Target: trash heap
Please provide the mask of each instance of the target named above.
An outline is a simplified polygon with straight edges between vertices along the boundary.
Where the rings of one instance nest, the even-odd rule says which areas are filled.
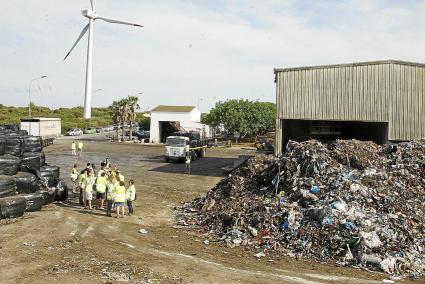
[[[196,226],[210,238],[216,238],[230,246],[244,246],[257,252],[256,257],[266,256],[271,257],[283,255],[312,258],[322,261],[333,261],[340,265],[363,267],[367,269],[383,271],[389,274],[416,278],[425,274],[425,140],[380,146],[373,143],[354,140],[345,141],[340,140],[326,144],[313,140],[305,142],[288,142],[286,153],[279,158],[271,156],[259,156],[252,158],[211,189],[206,195],[182,206],[177,216],[179,224]]]
[[[14,129],[7,129],[0,126],[0,219],[5,218],[13,218],[22,216],[25,212],[40,211],[42,206],[49,204],[55,201],[65,201],[68,197],[68,189],[64,181],[60,180],[60,171],[59,167],[46,164],[43,150],[43,142],[41,137],[37,136],[29,136],[26,131],[22,131]]]

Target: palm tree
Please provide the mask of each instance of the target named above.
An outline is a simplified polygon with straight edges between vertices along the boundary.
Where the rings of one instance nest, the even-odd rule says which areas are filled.
[[[139,104],[138,103],[138,97],[136,96],[130,96],[126,99],[127,105],[127,119],[130,124],[129,135],[129,139],[131,142],[132,138],[133,126],[136,121],[137,115],[136,110],[139,110],[140,108]]]
[[[113,122],[117,125],[116,133],[116,137],[118,138],[120,125],[121,125],[122,133],[122,141],[124,138],[124,125],[126,121],[127,111],[127,107],[126,100],[122,99],[118,101],[113,101],[112,106],[111,104],[110,109],[112,113],[112,118]]]

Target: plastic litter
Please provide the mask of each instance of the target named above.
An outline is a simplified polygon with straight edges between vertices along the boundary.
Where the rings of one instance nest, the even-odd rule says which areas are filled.
[[[284,255],[311,258],[321,261],[333,261],[339,265],[361,267],[370,270],[383,271],[394,276],[417,278],[425,274],[425,140],[420,140],[382,146],[373,143],[354,140],[338,140],[327,144],[311,140],[302,143],[290,141],[286,146],[287,152],[278,158],[264,155],[254,157],[220,182],[203,197],[198,198],[177,208],[177,222],[188,224],[185,228],[193,228],[211,240],[215,239],[231,247],[235,246],[234,240],[241,246],[254,252],[260,248],[267,251],[268,257]],[[211,199],[216,204],[209,210],[202,210],[206,204],[211,204]]]

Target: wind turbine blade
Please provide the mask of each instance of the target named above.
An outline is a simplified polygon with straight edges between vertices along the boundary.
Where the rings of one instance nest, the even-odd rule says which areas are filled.
[[[70,54],[75,47],[87,31],[89,28],[89,24],[87,24],[83,29],[80,34],[76,41],[72,47],[63,60],[64,62],[66,59]]]
[[[90,0],[91,5],[91,9],[94,11],[95,11],[94,0]]]
[[[96,17],[96,19],[99,19],[110,23],[119,24],[128,25],[132,26],[143,27],[142,25],[137,24],[123,21],[117,20],[112,19],[103,17]]]

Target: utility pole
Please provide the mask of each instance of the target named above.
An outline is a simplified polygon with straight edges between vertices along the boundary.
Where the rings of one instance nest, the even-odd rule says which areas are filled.
[[[28,95],[29,93],[29,103],[28,107],[29,111],[29,118],[33,117],[32,116],[31,109],[31,87],[33,82],[39,79],[43,79],[48,77],[44,75],[39,77],[38,77],[31,80],[29,84]]]

